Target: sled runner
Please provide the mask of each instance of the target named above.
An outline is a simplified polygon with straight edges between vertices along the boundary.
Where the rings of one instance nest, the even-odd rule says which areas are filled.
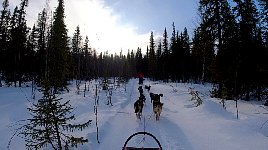
[[[125,143],[122,149],[123,150],[162,150],[161,144],[160,143],[156,137],[150,133],[146,132],[139,132],[135,133],[128,138]],[[155,148],[145,147],[137,148],[139,147],[128,147],[127,145],[130,140],[135,136],[136,136],[138,135],[146,135],[152,137],[158,145],[159,146]]]

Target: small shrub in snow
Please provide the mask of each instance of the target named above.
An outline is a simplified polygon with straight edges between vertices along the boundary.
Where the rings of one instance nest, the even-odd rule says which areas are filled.
[[[191,101],[195,101],[196,108],[197,107],[201,105],[203,101],[202,100],[199,96],[198,91],[194,91],[194,88],[189,88],[190,93],[188,93],[192,96]]]

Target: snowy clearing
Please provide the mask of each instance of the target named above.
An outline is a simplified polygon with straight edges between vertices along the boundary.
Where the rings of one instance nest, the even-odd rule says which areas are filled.
[[[96,117],[94,112],[95,98],[94,100],[95,88],[95,81],[89,85],[89,91],[86,91],[85,98],[82,90],[78,96],[75,84],[69,86],[70,92],[59,95],[66,100],[70,100],[75,109],[76,121],[79,123],[87,121],[89,119],[93,120],[91,126],[81,132],[79,131],[75,133],[86,137],[90,140],[87,144],[79,146],[77,149],[82,150],[103,150],[107,149],[116,150],[121,150],[127,138],[134,133],[141,131],[145,131],[154,135],[160,142],[164,150],[266,150],[268,145],[268,123],[264,123],[268,120],[268,108],[262,105],[262,102],[258,102],[252,101],[248,102],[244,101],[238,101],[239,119],[236,119],[236,111],[235,102],[231,100],[226,101],[226,111],[222,106],[219,100],[209,97],[209,91],[213,87],[209,84],[205,85],[176,83],[164,83],[145,80],[143,87],[146,99],[146,103],[144,107],[142,119],[138,120],[135,115],[133,105],[139,96],[137,79],[131,79],[126,85],[126,90],[123,85],[113,89],[112,98],[111,97],[113,106],[107,104],[107,92],[99,88],[98,93],[99,99],[98,112],[99,144],[97,140]],[[19,127],[17,121],[26,119],[30,117],[27,107],[41,97],[40,93],[36,93],[36,100],[31,99],[31,87],[26,87],[21,88],[7,87],[0,88],[0,150],[7,149],[8,143],[13,134],[15,129]],[[144,89],[144,85],[151,85],[151,92],[164,95],[160,101],[164,103],[162,112],[160,117],[160,121],[156,121],[152,109],[149,92]],[[145,147],[157,147],[157,143],[152,138],[143,136],[137,136],[129,141],[128,146]],[[25,150],[24,141],[18,137],[13,137],[9,150]],[[195,101],[191,101],[192,96],[188,92],[190,87],[197,91],[203,102],[200,106],[196,107]],[[80,90],[85,86],[82,84]]]

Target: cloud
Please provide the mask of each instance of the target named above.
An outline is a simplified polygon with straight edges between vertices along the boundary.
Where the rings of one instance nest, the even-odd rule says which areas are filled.
[[[75,31],[76,27],[79,25],[83,39],[88,36],[91,47],[96,49],[100,54],[100,52],[109,51],[110,54],[114,53],[118,53],[122,50],[125,55],[127,53],[128,49],[135,50],[140,47],[145,51],[149,41],[150,33],[138,33],[138,27],[128,22],[120,20],[121,18],[120,14],[116,14],[113,8],[107,6],[105,0],[65,0],[65,22],[67,26],[69,36],[72,36]],[[29,27],[32,27],[35,22],[36,24],[38,14],[46,5],[46,0],[38,0],[33,1],[29,1],[29,5],[27,8],[27,23]],[[49,7],[53,12],[57,5],[57,0],[48,0],[50,3]],[[20,4],[20,0],[10,0],[11,11],[15,6]]]
[[[69,29],[69,33],[73,33],[77,25],[79,25],[81,32],[84,36],[88,36],[90,41],[91,46],[95,48],[100,51],[109,51],[109,53],[115,53],[115,52],[119,53],[122,49],[126,54],[128,49],[137,49],[137,47],[143,47],[146,42],[144,41],[148,41],[150,33],[138,34],[137,29],[134,25],[126,23],[124,24],[119,24],[120,20],[120,15],[115,13],[112,8],[105,5],[105,1],[101,0],[67,0],[65,6],[66,4],[66,22]]]
[[[67,26],[69,30],[69,36],[72,36],[75,31],[76,27],[79,25],[82,35],[85,40],[85,36],[88,36],[90,44],[95,49],[99,52],[109,51],[109,53],[116,53],[118,54],[122,49],[124,53],[127,53],[128,49],[132,49],[136,50],[138,46],[139,47],[143,47],[145,41],[148,41],[149,37],[149,33],[141,34],[137,34],[137,28],[133,25],[127,23],[123,24],[119,24],[120,20],[120,15],[114,13],[113,9],[105,5],[105,1],[101,0],[66,0],[65,3],[65,13],[66,17],[65,20]]]

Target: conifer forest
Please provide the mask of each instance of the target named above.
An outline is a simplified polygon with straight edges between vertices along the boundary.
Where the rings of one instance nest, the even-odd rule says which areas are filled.
[[[136,78],[138,74],[143,73],[145,78],[156,81],[179,83],[196,83],[201,84],[210,83],[214,85],[210,95],[215,98],[252,101],[250,100],[265,101],[268,107],[268,0],[199,0],[197,11],[198,22],[192,34],[186,27],[182,31],[178,31],[174,22],[166,22],[167,27],[163,29],[162,38],[155,38],[155,33],[151,32],[146,50],[139,47],[135,49],[129,49],[127,55],[122,52],[116,53],[109,53],[109,49],[105,52],[98,52],[96,47],[91,47],[89,37],[83,37],[79,25],[72,31],[68,30],[65,21],[65,9],[64,0],[58,0],[56,9],[51,13],[46,7],[37,14],[38,18],[32,27],[27,26],[26,9],[32,1],[26,0],[20,0],[20,4],[12,10],[9,5],[9,0],[3,0],[0,10],[0,89],[3,85],[10,87],[21,87],[25,82],[40,87],[43,97],[38,102],[28,109],[32,115],[28,123],[22,126],[19,134],[26,138],[26,148],[38,149],[50,144],[53,149],[67,149],[89,141],[83,137],[77,137],[70,135],[63,135],[59,129],[70,131],[77,129],[83,130],[91,124],[92,119],[80,124],[67,124],[65,123],[76,118],[72,113],[73,108],[68,100],[63,103],[57,96],[62,91],[69,91],[68,87],[69,81],[75,81],[78,87],[82,81],[89,81],[96,79],[120,78],[126,80]],[[43,128],[35,129],[37,125]],[[172,32],[168,34],[169,28]]]
[[[156,80],[174,81],[183,82],[211,82],[219,85],[215,92],[215,96],[232,98],[244,95],[249,99],[252,94],[261,100],[267,86],[268,80],[268,56],[268,18],[267,14],[268,5],[266,0],[259,0],[257,4],[250,0],[234,0],[235,5],[231,7],[227,0],[200,0],[198,11],[200,15],[200,25],[194,30],[194,35],[191,40],[186,26],[184,31],[177,31],[174,24],[172,24],[173,33],[168,33],[164,28],[163,37],[160,41],[155,41],[153,31],[148,39],[149,44],[144,54],[138,46],[136,50],[130,50],[126,55],[122,54],[97,53],[95,49],[89,46],[90,42],[87,37],[82,37],[78,25],[71,38],[67,36],[67,31],[64,19],[64,2],[61,0],[51,19],[45,8],[38,15],[38,19],[33,27],[27,27],[27,21],[25,17],[28,4],[28,0],[21,0],[20,5],[16,7],[12,12],[9,8],[9,0],[4,0],[2,4],[0,23],[0,65],[1,79],[8,84],[20,87],[22,82],[33,81],[39,85],[46,79],[53,88],[62,88],[66,86],[68,80],[76,79],[81,80],[88,80],[99,77],[124,77],[129,78],[135,76],[138,72],[143,72],[146,77]]]
[[[172,33],[167,33],[166,27],[163,31],[163,37],[157,41],[154,38],[154,32],[148,39],[149,43],[146,50],[138,47],[134,50],[129,50],[127,54],[117,53],[113,54],[107,53],[110,51],[98,53],[95,48],[90,47],[90,42],[87,37],[82,37],[81,32],[78,25],[75,31],[67,31],[64,19],[65,15],[64,10],[64,0],[58,0],[58,6],[53,14],[53,17],[49,16],[45,7],[38,15],[38,19],[33,27],[28,27],[25,17],[26,13],[26,9],[29,4],[29,0],[21,0],[21,2],[14,10],[10,10],[8,0],[4,0],[2,4],[0,23],[0,73],[1,81],[11,86],[20,86],[24,82],[31,81],[41,86],[45,82],[56,90],[62,90],[67,85],[67,81],[74,79],[79,80],[89,80],[100,77],[119,77],[130,78],[141,72],[147,77],[153,80],[202,83],[207,82],[215,83],[214,97],[237,98],[244,96],[249,101],[251,97],[255,97],[260,100],[267,97],[268,71],[268,15],[268,2],[265,0],[252,1],[254,0],[200,0],[199,3],[198,13],[200,21],[193,34],[191,39],[186,26],[183,31],[176,30],[175,23],[172,24]],[[68,32],[73,32],[73,37],[68,37]]]

